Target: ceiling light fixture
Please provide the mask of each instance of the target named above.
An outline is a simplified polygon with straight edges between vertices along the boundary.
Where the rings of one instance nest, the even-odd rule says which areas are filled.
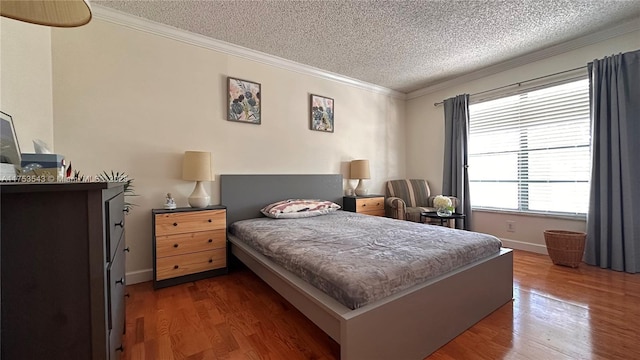
[[[0,15],[9,18],[34,24],[57,27],[75,27],[85,25],[91,20],[92,16],[89,0],[0,0]]]

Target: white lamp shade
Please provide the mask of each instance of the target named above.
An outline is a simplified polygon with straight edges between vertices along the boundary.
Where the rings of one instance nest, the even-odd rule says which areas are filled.
[[[370,179],[370,175],[369,160],[353,160],[350,165],[350,179]]]
[[[193,151],[185,151],[183,162],[183,180],[202,181],[213,181],[211,161],[211,152]]]
[[[17,20],[40,25],[60,27],[75,27],[87,24],[91,20],[92,16],[91,9],[88,0],[66,0],[62,1],[44,0],[2,0],[0,7],[0,15]]]

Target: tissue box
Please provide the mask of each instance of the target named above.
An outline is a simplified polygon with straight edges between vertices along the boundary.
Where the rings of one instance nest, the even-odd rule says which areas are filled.
[[[42,182],[49,182],[64,181],[64,167],[65,165],[64,156],[57,154],[45,154],[21,153],[21,163],[22,171],[20,177],[25,178],[34,177],[33,181]]]
[[[57,154],[49,154],[27,153],[21,153],[21,168],[29,167],[29,165],[34,164],[38,165],[42,168],[53,168],[64,167],[64,156]]]
[[[15,166],[16,165],[5,163],[0,163],[0,181],[16,181],[17,179],[17,170]]]

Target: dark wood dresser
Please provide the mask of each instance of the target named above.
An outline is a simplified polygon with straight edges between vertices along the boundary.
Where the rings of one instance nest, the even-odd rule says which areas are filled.
[[[122,352],[122,338],[125,327],[125,261],[124,210],[123,183],[90,183],[0,184],[1,254],[1,333],[0,354],[2,359],[119,359]]]

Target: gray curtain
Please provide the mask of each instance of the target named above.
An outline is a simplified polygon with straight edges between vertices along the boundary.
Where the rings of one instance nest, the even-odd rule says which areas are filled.
[[[592,169],[589,211],[587,219],[587,239],[585,257],[587,263],[605,268],[632,273],[640,272],[640,50],[611,56],[588,64],[590,80],[590,97],[592,128]]]
[[[472,216],[469,192],[469,183],[467,170],[468,146],[469,102],[469,94],[465,94],[444,100],[445,130],[445,139],[443,189],[443,195],[451,195],[457,197],[461,202],[458,208],[466,217],[463,222],[456,221],[456,228],[469,230],[472,229]]]

